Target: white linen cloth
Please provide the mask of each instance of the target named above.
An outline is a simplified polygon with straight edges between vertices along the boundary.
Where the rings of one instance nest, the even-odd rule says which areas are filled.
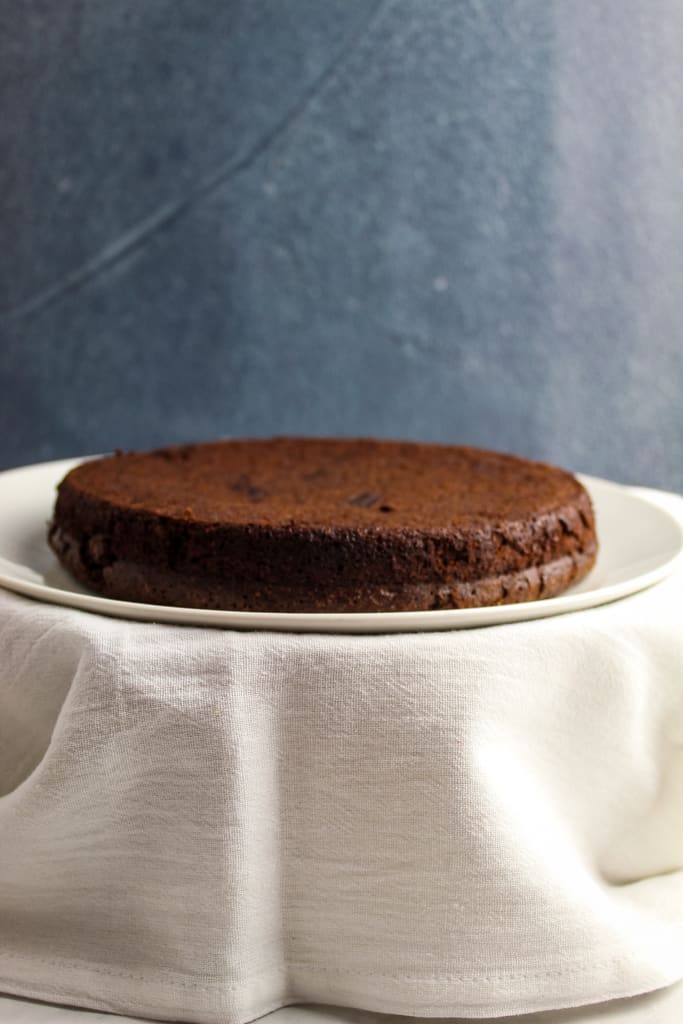
[[[241,1024],[286,1003],[317,1002],[419,1016],[487,1017],[597,1002],[655,989],[683,978],[683,568],[668,580],[642,593],[603,607],[548,619],[467,631],[391,636],[332,636],[237,632],[115,620],[0,593],[0,991],[138,1016],[216,1024]]]

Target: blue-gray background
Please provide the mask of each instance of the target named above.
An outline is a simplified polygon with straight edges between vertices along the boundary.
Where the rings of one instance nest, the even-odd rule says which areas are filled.
[[[464,442],[514,451],[616,479],[683,489],[683,4],[676,0],[90,0],[0,0],[0,465],[223,435],[360,434]]]

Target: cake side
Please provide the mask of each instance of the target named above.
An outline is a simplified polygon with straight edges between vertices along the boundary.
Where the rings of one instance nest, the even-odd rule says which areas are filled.
[[[387,611],[469,607],[551,597],[587,574],[595,560],[596,542],[592,508],[587,492],[573,476],[553,467],[472,449],[390,442],[278,439],[274,442],[224,442],[89,462],[72,471],[60,486],[49,542],[66,568],[83,583],[105,596],[151,603],[258,611]],[[416,465],[428,471],[415,487]],[[202,475],[210,481],[200,494]]]

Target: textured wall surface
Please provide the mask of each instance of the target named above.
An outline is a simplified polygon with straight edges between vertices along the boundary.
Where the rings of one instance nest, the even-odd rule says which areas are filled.
[[[683,7],[678,0],[102,0],[0,0],[0,465],[213,436],[281,433],[366,434],[467,442],[519,452],[617,479],[683,489]]]

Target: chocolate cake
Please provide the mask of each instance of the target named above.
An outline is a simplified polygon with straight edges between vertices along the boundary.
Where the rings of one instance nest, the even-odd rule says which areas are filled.
[[[340,612],[418,610],[473,607],[549,598],[589,573],[597,552],[592,506],[586,490],[570,473],[548,465],[474,448],[378,440],[276,438],[267,440],[233,440],[115,455],[85,462],[70,472],[60,484],[48,541],[62,563],[78,580],[102,595],[130,601],[201,608],[294,612]]]

